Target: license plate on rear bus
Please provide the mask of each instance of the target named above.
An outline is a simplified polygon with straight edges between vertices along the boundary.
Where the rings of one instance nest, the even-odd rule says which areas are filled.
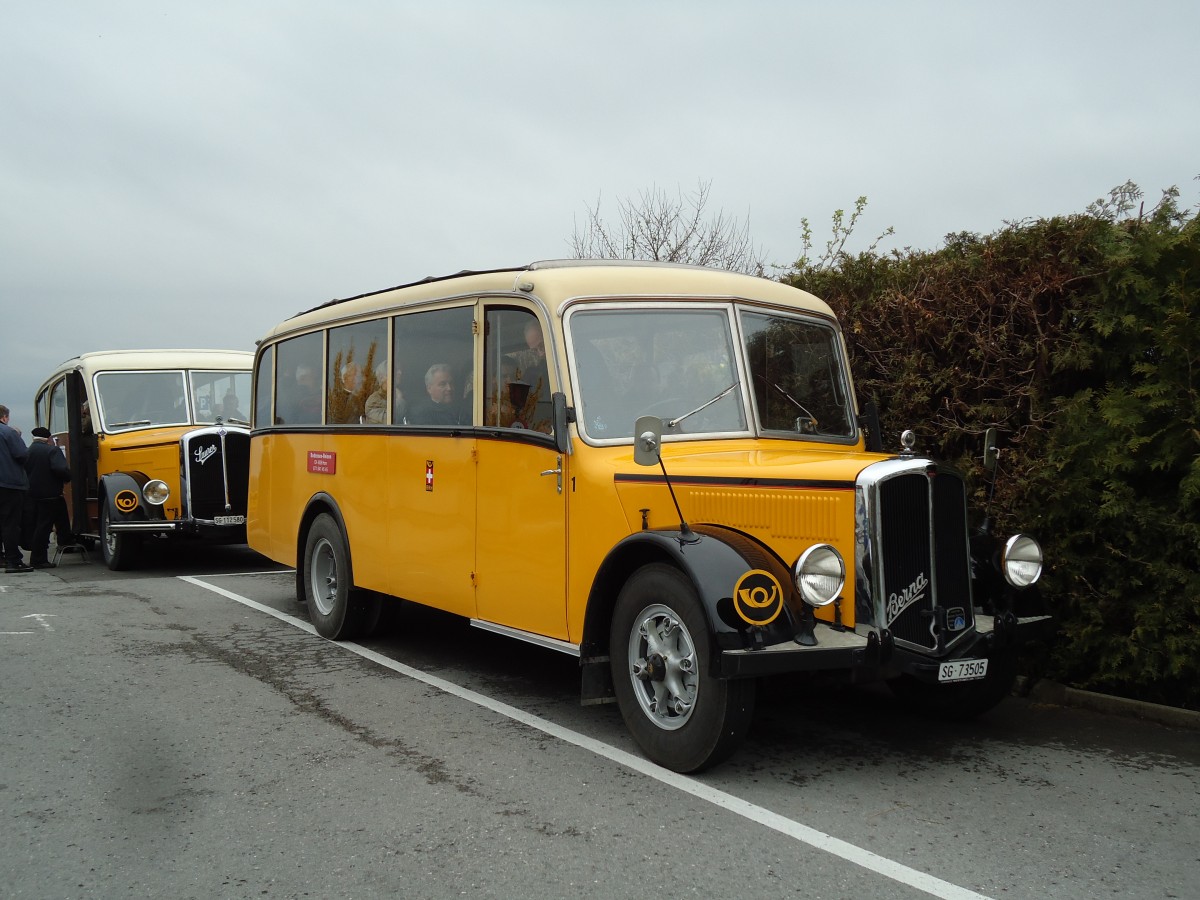
[[[216,525],[225,526],[241,525],[245,524],[245,517],[240,515],[236,516],[217,516],[213,518]]]
[[[981,679],[987,676],[988,659],[962,659],[941,664],[938,675],[938,679],[940,683],[958,682]]]

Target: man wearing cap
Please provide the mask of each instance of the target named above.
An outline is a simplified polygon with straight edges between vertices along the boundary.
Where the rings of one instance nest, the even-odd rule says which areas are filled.
[[[62,451],[51,439],[51,433],[46,427],[36,427],[32,432],[34,440],[28,451],[25,466],[29,482],[29,497],[34,509],[35,521],[31,551],[31,565],[33,569],[53,567],[48,558],[49,535],[52,528],[57,528],[60,545],[66,541],[71,532],[67,510],[63,495],[63,485],[71,479],[69,467]]]
[[[33,570],[24,562],[20,546],[23,510],[28,482],[24,466],[28,451],[19,430],[9,425],[10,409],[0,404],[0,534],[2,538],[6,574],[26,573]]]

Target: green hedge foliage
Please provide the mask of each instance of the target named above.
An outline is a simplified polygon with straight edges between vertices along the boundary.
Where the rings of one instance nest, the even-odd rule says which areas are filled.
[[[860,397],[879,401],[886,446],[898,447],[898,432],[909,427],[919,434],[918,448],[955,464],[969,475],[976,508],[987,504],[988,481],[981,468],[982,434],[992,424],[1001,429],[1001,468],[990,510],[999,532],[1028,531],[1044,544],[1048,565],[1041,591],[1059,624],[1059,635],[1031,671],[1078,687],[1200,710],[1200,226],[1172,189],[1147,213],[1136,186],[1127,183],[1085,214],[1016,223],[990,235],[951,234],[939,251],[839,254],[816,263],[803,259],[781,279],[827,299],[843,322]]]

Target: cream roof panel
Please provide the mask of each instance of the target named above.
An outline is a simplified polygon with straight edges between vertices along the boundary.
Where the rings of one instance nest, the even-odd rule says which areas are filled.
[[[336,300],[286,320],[267,333],[267,339],[322,324],[359,317],[417,303],[483,295],[535,296],[557,313],[565,302],[579,297],[629,298],[636,297],[722,298],[743,298],[834,317],[827,303],[806,292],[772,280],[708,268],[661,263],[622,261],[555,260],[534,263],[522,268],[460,274]]]
[[[198,349],[147,349],[142,350],[104,351],[86,353],[68,360],[58,366],[55,373],[81,369],[87,377],[97,372],[106,371],[174,369],[220,369],[249,370],[253,363],[253,353],[249,351]]]

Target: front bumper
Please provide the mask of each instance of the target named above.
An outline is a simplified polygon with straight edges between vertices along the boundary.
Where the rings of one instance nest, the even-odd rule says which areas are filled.
[[[109,522],[108,529],[115,533],[129,532],[166,534],[179,533],[193,534],[208,530],[231,531],[245,528],[245,516],[231,517],[242,521],[228,522],[217,522],[213,520],[197,519],[153,520],[130,522]]]
[[[816,631],[818,642],[815,646],[803,646],[791,641],[750,649],[725,650],[720,654],[719,675],[726,678],[741,678],[800,672],[843,671],[848,673],[852,681],[863,682],[909,674],[923,681],[936,681],[938,667],[943,663],[957,659],[987,657],[1004,653],[1015,653],[1021,645],[1047,636],[1054,630],[1051,616],[1019,618],[1010,615],[999,618],[976,614],[975,633],[970,639],[959,641],[952,652],[940,658],[923,655],[896,646],[889,632],[870,630],[866,634],[819,625]]]

